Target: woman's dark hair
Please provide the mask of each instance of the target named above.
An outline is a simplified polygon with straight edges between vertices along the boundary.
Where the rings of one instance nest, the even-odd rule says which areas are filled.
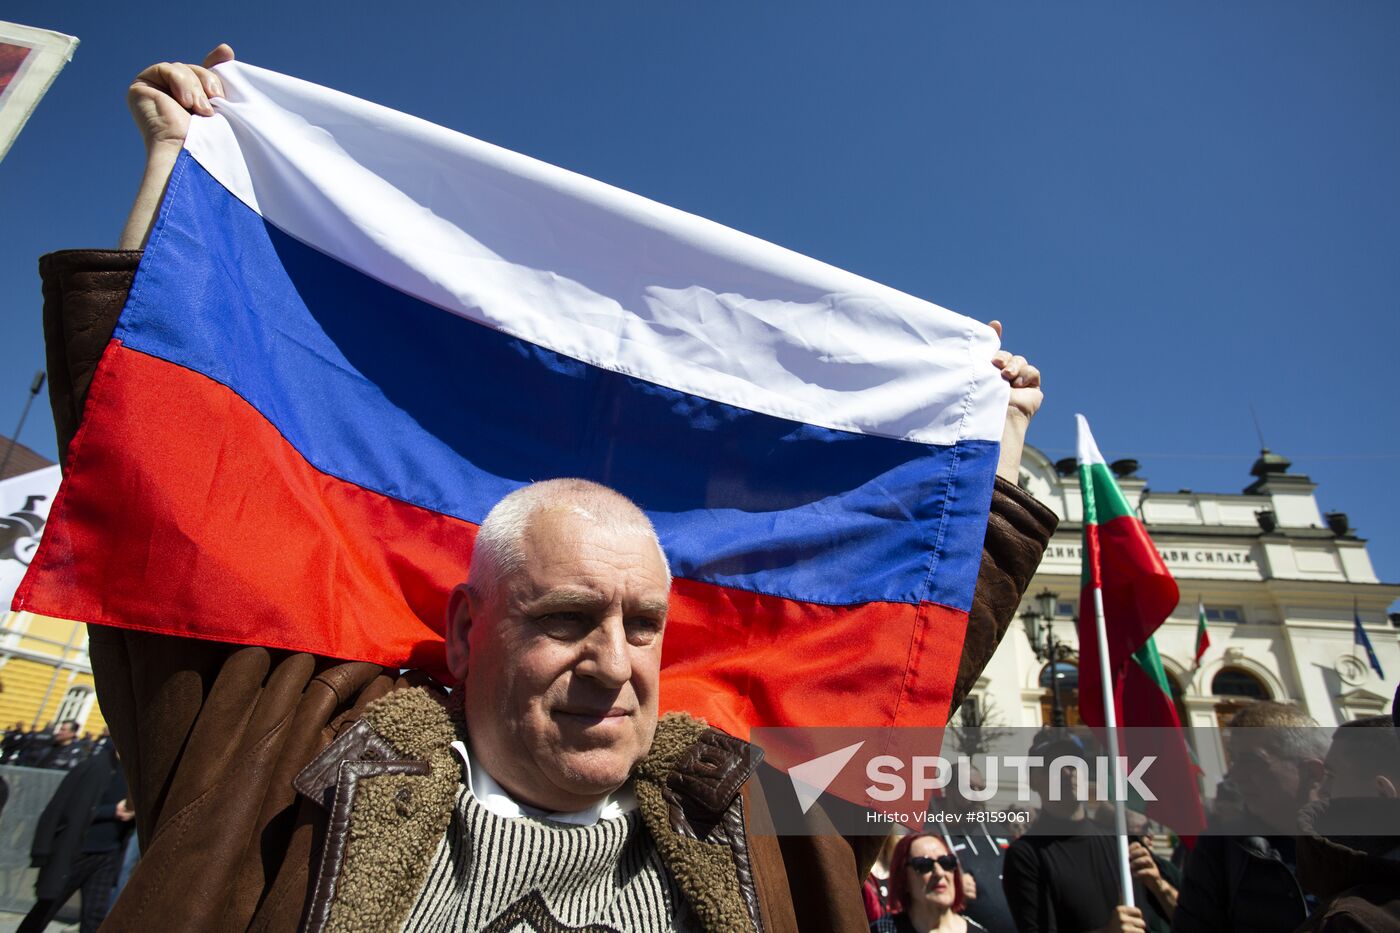
[[[910,850],[914,842],[923,838],[932,838],[938,840],[951,855],[952,851],[948,843],[938,835],[926,833],[906,835],[897,844],[891,856],[889,877],[890,891],[888,902],[889,911],[893,914],[903,913],[909,909],[910,891],[907,873]],[[952,883],[955,895],[951,910],[956,913],[961,913],[966,907],[962,884],[962,871],[960,866],[954,870]]]

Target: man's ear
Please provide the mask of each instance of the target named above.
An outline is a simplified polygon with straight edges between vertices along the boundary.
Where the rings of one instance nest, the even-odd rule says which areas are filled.
[[[471,599],[467,584],[463,583],[455,587],[450,596],[446,614],[446,658],[448,667],[457,682],[463,682],[467,675],[469,651],[468,643],[471,623]]]

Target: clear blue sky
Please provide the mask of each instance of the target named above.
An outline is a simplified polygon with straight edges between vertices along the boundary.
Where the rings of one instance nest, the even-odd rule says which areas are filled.
[[[1008,344],[1043,367],[1049,396],[1030,438],[1054,458],[1071,453],[1074,411],[1086,412],[1107,455],[1137,457],[1152,488],[1240,491],[1259,447],[1248,406],[1255,405],[1269,444],[1318,482],[1322,508],[1349,512],[1385,581],[1400,581],[1400,438],[1394,357],[1400,322],[1400,4],[1391,0],[1133,3],[1124,0],[834,3],[328,3],[155,5],[70,3],[10,0],[4,18],[76,34],[83,43],[0,167],[4,238],[0,259],[0,433],[12,431],[32,373],[42,365],[37,255],[55,248],[113,246],[138,178],[143,153],[124,106],[124,88],[142,66],[161,59],[196,59],[224,39],[246,60],[360,95],[725,223],[982,319],[1005,320]],[[38,410],[21,439],[53,456],[52,427]]]

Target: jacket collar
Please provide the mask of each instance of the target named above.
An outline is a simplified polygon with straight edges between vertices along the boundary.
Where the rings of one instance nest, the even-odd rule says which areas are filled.
[[[329,810],[329,826],[306,928],[314,932],[395,928],[406,916],[448,823],[462,770],[449,746],[467,737],[462,717],[446,697],[413,688],[395,691],[369,705],[363,719],[345,731],[296,778],[297,790]],[[633,784],[642,821],[702,931],[762,928],[747,845],[742,787],[759,763],[760,751],[685,714],[668,714],[659,721],[651,751],[634,769]]]

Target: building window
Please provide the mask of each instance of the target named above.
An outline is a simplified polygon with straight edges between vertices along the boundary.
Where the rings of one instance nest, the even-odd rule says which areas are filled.
[[[1244,622],[1244,615],[1242,609],[1236,606],[1205,606],[1207,622],[1233,623],[1239,624]]]
[[[84,686],[74,686],[68,690],[59,706],[54,718],[55,723],[70,719],[77,721],[80,725],[80,729],[84,725],[92,707],[94,696],[91,688]]]
[[[1055,677],[1061,690],[1077,690],[1078,680],[1078,672],[1077,665],[1069,661],[1059,661],[1052,664],[1046,664],[1040,674],[1040,686],[1047,689],[1052,686],[1051,677]]]
[[[1226,726],[1234,715],[1244,706],[1255,701],[1272,699],[1272,694],[1262,680],[1255,675],[1241,668],[1226,667],[1214,676],[1211,687],[1212,693],[1219,698],[1216,707],[1217,722],[1222,727]]]
[[[1056,614],[1058,618],[1072,619],[1077,618],[1077,604],[1073,601],[1066,600],[1057,602]]]
[[[1078,667],[1073,661],[1062,660],[1044,666],[1040,674],[1039,683],[1044,690],[1041,703],[1042,722],[1048,725],[1053,722],[1054,693],[1051,688],[1053,676],[1058,685],[1059,697],[1067,725],[1073,726],[1081,723],[1078,701]]]
[[[1215,696],[1251,700],[1267,700],[1272,698],[1267,686],[1256,675],[1239,668],[1224,668],[1212,680],[1212,692]]]

